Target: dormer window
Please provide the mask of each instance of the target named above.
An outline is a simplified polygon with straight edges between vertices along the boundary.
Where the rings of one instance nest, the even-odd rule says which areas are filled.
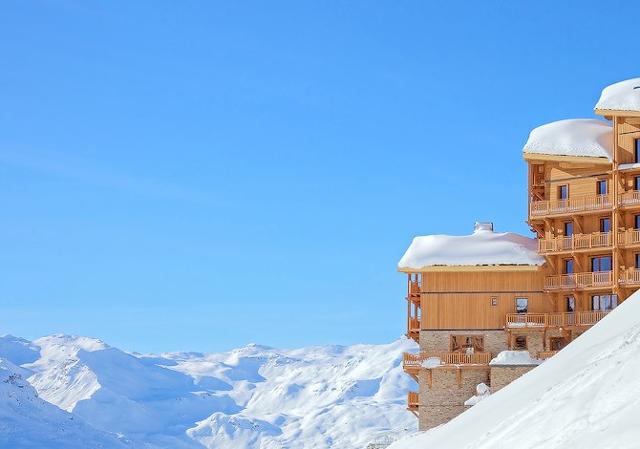
[[[600,195],[606,195],[607,193],[607,180],[598,180],[597,183],[597,194]]]

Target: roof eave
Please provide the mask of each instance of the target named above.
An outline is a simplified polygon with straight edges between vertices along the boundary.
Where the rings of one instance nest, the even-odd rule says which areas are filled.
[[[606,118],[610,120],[614,117],[618,116],[633,117],[640,117],[640,111],[628,110],[622,110],[604,109],[596,108],[595,113]]]
[[[607,158],[603,157],[587,156],[576,156],[554,155],[534,153],[527,153],[526,150],[523,154],[523,158],[528,161],[546,161],[561,162],[580,163],[584,163],[606,165],[611,165],[612,162]]]
[[[408,267],[398,267],[398,272],[409,273],[432,272],[457,272],[498,271],[538,271],[543,265],[504,265],[443,265],[425,266],[420,268]]]

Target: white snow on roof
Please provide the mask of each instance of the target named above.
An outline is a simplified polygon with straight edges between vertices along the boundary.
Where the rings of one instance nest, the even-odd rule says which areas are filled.
[[[612,160],[613,148],[613,133],[611,125],[602,120],[594,119],[567,119],[546,124],[532,130],[523,149],[523,153],[565,156],[600,157]]]
[[[489,365],[493,366],[508,365],[539,365],[543,361],[539,359],[535,359],[531,357],[529,351],[511,351],[507,350],[501,352],[494,358],[490,361]]]
[[[603,89],[600,98],[594,109],[607,110],[632,111],[640,111],[640,78],[634,78],[610,85]]]
[[[563,449],[570,448],[593,449],[611,448],[622,449],[636,449],[640,446],[638,420],[640,411],[640,292],[636,292],[598,323],[550,359],[484,400],[446,424],[417,435],[403,439],[392,445],[387,449],[425,449],[429,448],[448,449]]]
[[[418,270],[431,266],[471,266],[494,265],[540,265],[544,264],[544,259],[537,254],[537,245],[535,240],[513,233],[498,233],[484,229],[478,229],[473,234],[464,236],[432,235],[415,237],[397,266],[401,270]]]

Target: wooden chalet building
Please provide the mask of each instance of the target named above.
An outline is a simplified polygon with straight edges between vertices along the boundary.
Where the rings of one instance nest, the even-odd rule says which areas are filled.
[[[484,383],[496,391],[555,353],[596,323],[640,286],[640,82],[639,78],[615,84],[604,89],[594,111],[605,119],[563,120],[538,127],[532,131],[523,151],[528,167],[528,222],[536,238],[532,239],[515,234],[494,232],[492,224],[477,223],[473,234],[466,236],[437,235],[416,237],[399,263],[398,270],[407,274],[407,335],[419,344],[420,353],[404,355],[404,370],[418,381],[420,391],[409,393],[408,408],[418,416],[421,431],[446,422],[466,409],[465,401],[474,395],[477,384]],[[525,357],[514,357],[506,351],[520,351]]]

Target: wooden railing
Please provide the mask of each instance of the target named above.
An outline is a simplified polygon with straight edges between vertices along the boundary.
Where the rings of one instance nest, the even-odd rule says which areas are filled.
[[[545,360],[555,355],[558,351],[540,351],[537,356],[538,359]]]
[[[609,195],[590,195],[588,196],[578,196],[563,200],[543,200],[530,202],[530,216],[542,216],[596,210],[606,209],[612,207],[611,199]]]
[[[419,393],[417,392],[408,392],[407,402],[409,410],[410,409],[417,409],[419,405]]]
[[[537,327],[552,327],[575,326],[592,326],[606,316],[609,311],[580,311],[576,312],[556,313],[511,313],[506,315],[506,328]]]
[[[599,233],[581,234],[577,234],[567,237],[558,237],[538,240],[539,248],[539,253],[547,253],[595,248],[598,248],[611,246],[611,232]]]
[[[628,285],[640,285],[640,269],[631,268],[624,271],[620,273],[620,283]]]
[[[626,229],[628,230],[618,232],[618,244],[622,246],[636,245],[640,243],[640,229]]]
[[[640,191],[634,190],[619,194],[619,204],[623,206],[640,204]]]
[[[602,271],[600,272],[589,272],[566,274],[561,275],[547,276],[544,281],[544,288],[547,290],[565,290],[578,289],[592,287],[608,287],[612,285],[612,271]]]
[[[403,366],[405,370],[409,370],[413,368],[420,368],[425,360],[432,358],[439,359],[442,365],[459,365],[482,364],[488,364],[492,358],[491,353],[485,352],[477,352],[469,354],[462,352],[422,352],[418,353],[403,353]]]

